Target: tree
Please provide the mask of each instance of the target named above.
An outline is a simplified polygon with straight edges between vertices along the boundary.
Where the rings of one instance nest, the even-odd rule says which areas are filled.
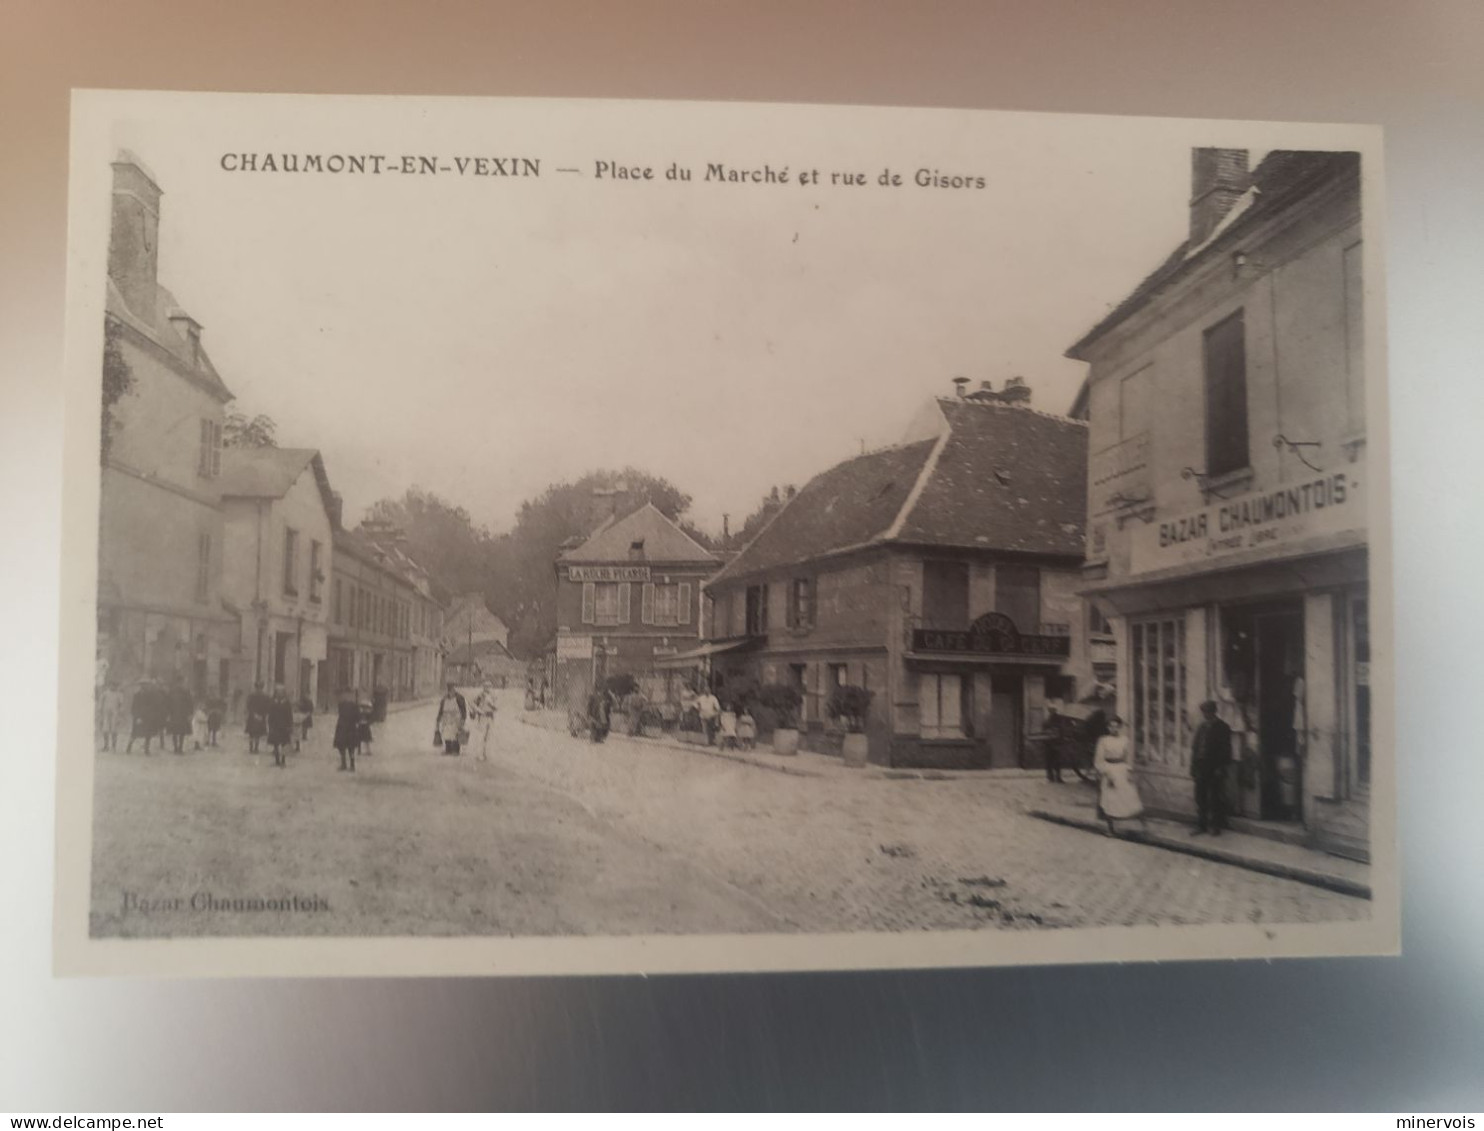
[[[489,534],[484,528],[475,524],[467,510],[442,498],[436,494],[414,485],[399,499],[382,499],[370,507],[361,525],[385,523],[406,534],[406,551],[441,584],[455,593],[484,592],[489,584]]]
[[[102,366],[102,408],[100,446],[100,460],[106,461],[110,451],[112,439],[118,425],[113,411],[120,400],[132,391],[134,384],[133,374],[123,355],[119,341],[122,331],[122,325],[114,317],[106,317],[104,348]]]
[[[245,413],[233,410],[226,415],[223,426],[223,445],[229,447],[252,448],[276,448],[276,422],[269,416],[262,414],[249,418]]]

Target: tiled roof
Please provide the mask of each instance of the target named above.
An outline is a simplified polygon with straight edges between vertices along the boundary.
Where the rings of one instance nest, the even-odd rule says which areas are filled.
[[[632,544],[643,541],[643,557],[637,560],[654,563],[715,563],[716,557],[686,534],[650,502],[627,516],[604,524],[581,544],[558,555],[558,563],[609,563],[630,561]]]
[[[905,544],[1083,557],[1084,543],[1087,431],[1082,423],[1019,406],[947,398],[937,401],[947,435],[870,453],[841,463],[812,479],[710,585],[869,545]]]
[[[898,517],[938,441],[930,439],[865,454],[843,462],[811,479],[733,561],[710,582],[712,586],[731,578],[801,562],[881,539]]]
[[[248,448],[228,447],[222,451],[221,473],[218,483],[222,497],[267,498],[283,498],[318,453],[312,449],[284,448]]]
[[[900,542],[1082,557],[1084,551],[1087,468],[1087,428],[1080,422],[1017,406],[945,398],[938,401],[952,431],[921,492],[893,537]]]
[[[1240,214],[1230,214],[1213,237],[1194,249],[1188,241],[1182,242],[1133,292],[1066,351],[1066,356],[1083,361],[1088,347],[1147,303],[1164,288],[1216,254],[1223,254],[1244,234],[1326,180],[1359,174],[1359,153],[1350,152],[1296,151],[1276,150],[1269,153],[1252,172],[1251,199]]]

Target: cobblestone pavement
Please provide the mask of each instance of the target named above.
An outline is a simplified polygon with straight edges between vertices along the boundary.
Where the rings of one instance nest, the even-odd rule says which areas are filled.
[[[894,779],[854,770],[802,778],[692,752],[612,736],[600,746],[521,721],[522,711],[502,710],[490,739],[493,762],[574,797],[594,816],[687,859],[706,872],[753,893],[795,930],[816,931],[1125,926],[1165,924],[1272,924],[1364,919],[1370,915],[1369,902],[1249,871],[1038,821],[1024,811],[1089,786],[1051,784],[1042,779],[971,775],[934,779]]]

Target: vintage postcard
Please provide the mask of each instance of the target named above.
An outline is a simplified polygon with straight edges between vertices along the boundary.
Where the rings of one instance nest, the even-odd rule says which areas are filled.
[[[1366,127],[815,106],[84,92],[75,94],[71,156],[56,961],[60,974],[281,975],[656,973],[1392,954],[1397,948],[1380,130]]]

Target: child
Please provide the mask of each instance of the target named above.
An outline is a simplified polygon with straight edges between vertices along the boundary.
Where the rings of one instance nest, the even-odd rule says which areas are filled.
[[[298,714],[299,732],[295,740],[295,751],[300,751],[303,741],[307,741],[309,733],[313,723],[313,702],[306,696],[300,699],[296,706],[296,710]]]
[[[743,708],[737,719],[737,740],[740,747],[745,750],[751,750],[755,747],[756,739],[756,721],[747,709]]]
[[[372,703],[365,701],[361,701],[358,706],[358,718],[357,735],[360,754],[368,756],[372,753],[372,737],[371,722],[373,710]]]
[[[196,751],[201,751],[208,740],[208,714],[204,704],[198,704],[195,708],[191,718],[193,745]]]

